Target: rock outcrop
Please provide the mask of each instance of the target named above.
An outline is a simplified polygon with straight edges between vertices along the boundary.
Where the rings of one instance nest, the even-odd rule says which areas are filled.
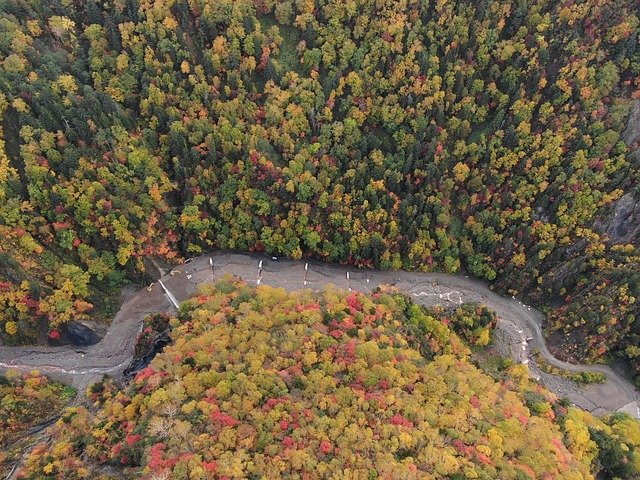
[[[70,345],[78,347],[85,347],[93,345],[100,341],[100,337],[94,330],[80,322],[75,321],[71,321],[62,325],[60,329],[61,336],[57,344],[64,345]]]
[[[627,126],[622,135],[622,139],[630,150],[635,158],[640,154],[640,100],[636,100],[631,110],[629,118],[627,122]]]
[[[594,226],[599,231],[607,235],[610,243],[618,244],[637,243],[640,232],[640,192],[632,189],[618,200],[614,205],[609,215],[596,221]],[[628,158],[632,161],[640,161],[640,100],[636,100],[631,110],[626,128],[621,137],[629,149]],[[631,179],[631,185],[638,185],[638,178]]]
[[[602,231],[608,235],[610,243],[637,243],[640,232],[640,197],[633,194],[633,192],[629,192],[619,199],[616,203],[611,216],[604,221],[602,227]]]

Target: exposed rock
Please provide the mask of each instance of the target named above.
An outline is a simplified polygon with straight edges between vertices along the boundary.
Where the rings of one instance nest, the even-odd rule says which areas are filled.
[[[171,269],[169,265],[165,262],[159,259],[149,256],[144,258],[143,261],[147,275],[154,281],[166,275]]]
[[[585,258],[581,256],[577,256],[563,262],[559,262],[556,266],[544,274],[543,284],[549,286],[547,287],[554,291],[560,291],[565,285],[575,285],[583,271],[585,263]]]
[[[596,220],[594,227],[599,231],[607,235],[611,244],[637,243],[640,230],[640,196],[632,191],[625,194],[614,204],[613,209],[607,217]],[[636,100],[633,104],[627,123],[626,128],[622,135],[623,140],[631,152],[627,155],[632,159],[638,159],[640,155],[640,100]],[[638,183],[638,179],[632,179],[632,185]]]
[[[618,409],[618,412],[623,412],[627,413],[633,417],[633,418],[640,419],[640,408],[638,404],[638,402],[634,401]]]
[[[50,342],[59,345],[67,345],[69,344],[81,347],[93,345],[100,341],[99,335],[93,330],[87,326],[79,322],[71,321],[62,325],[60,329],[60,339],[56,342]]]
[[[625,130],[622,135],[624,142],[631,151],[633,156],[637,156],[640,151],[640,100],[636,100],[631,110],[626,129]]]
[[[604,233],[609,237],[609,241],[616,244],[623,243],[637,243],[640,232],[640,198],[636,197],[633,192],[629,192],[619,199],[615,204],[612,214],[608,217],[595,224],[596,228]]]
[[[141,355],[137,354],[133,359],[127,368],[123,371],[123,376],[127,379],[133,378],[137,372],[147,367],[155,356],[167,345],[172,342],[167,331],[158,334],[146,352]]]

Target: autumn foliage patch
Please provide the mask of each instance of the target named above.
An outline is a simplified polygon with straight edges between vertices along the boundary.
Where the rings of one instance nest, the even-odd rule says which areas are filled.
[[[631,469],[639,467],[636,440],[640,425],[622,415],[600,421],[581,411],[561,404],[557,398],[529,379],[525,366],[512,367],[503,380],[496,381],[469,363],[469,349],[445,323],[458,315],[466,328],[488,325],[493,317],[479,306],[466,306],[454,313],[422,309],[390,287],[369,295],[328,289],[322,293],[301,292],[291,293],[265,286],[254,288],[229,277],[213,286],[205,286],[181,308],[178,318],[170,319],[172,342],[121,392],[103,384],[93,420],[78,412],[56,427],[53,443],[30,456],[20,478],[36,478],[45,467],[51,476],[90,479],[88,465],[108,465],[121,471],[119,478],[166,479],[301,478],[309,479],[336,478],[348,471],[354,478],[497,479],[594,479],[605,451],[592,442],[589,428],[596,428],[611,445]],[[61,450],[72,460],[60,458]]]

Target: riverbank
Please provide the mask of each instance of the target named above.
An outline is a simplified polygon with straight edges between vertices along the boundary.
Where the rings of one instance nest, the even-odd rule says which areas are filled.
[[[532,374],[541,380],[547,388],[577,405],[596,414],[602,414],[623,408],[630,412],[637,411],[638,392],[631,383],[605,365],[577,365],[557,360],[549,351],[544,341],[541,325],[545,317],[541,312],[513,298],[505,298],[490,290],[484,282],[470,278],[439,273],[423,273],[400,271],[356,270],[341,266],[321,263],[279,259],[262,255],[217,252],[198,257],[174,269],[148,288],[144,288],[123,304],[104,337],[99,343],[80,352],[68,347],[0,347],[0,370],[12,368],[24,371],[37,369],[53,378],[72,385],[81,391],[104,374],[120,376],[133,357],[135,342],[145,316],[150,313],[175,311],[175,304],[184,300],[195,293],[199,284],[211,282],[227,274],[236,275],[249,283],[270,285],[291,291],[306,288],[320,290],[330,283],[340,288],[370,292],[381,284],[392,284],[412,297],[416,303],[428,305],[473,302],[483,303],[497,313],[498,321],[495,337],[496,349],[522,363],[529,363],[532,349],[539,349],[540,353],[549,364],[561,369],[574,372],[599,372],[606,376],[606,382],[580,387],[568,384],[568,380],[541,372],[532,365]]]

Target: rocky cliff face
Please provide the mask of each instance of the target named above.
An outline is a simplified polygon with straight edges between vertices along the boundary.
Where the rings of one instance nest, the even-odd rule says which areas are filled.
[[[637,158],[640,154],[640,100],[636,100],[632,108],[625,131],[623,133],[622,138],[626,144],[633,153],[632,154]]]
[[[629,178],[625,188],[627,192],[608,209],[594,218],[592,228],[607,237],[606,241],[610,244],[632,244],[640,247],[640,183],[637,178]],[[559,291],[564,288],[568,289],[577,284],[581,276],[587,274],[589,268],[587,260],[589,255],[584,251],[588,241],[581,239],[561,250],[560,249],[547,259],[549,269],[542,275],[545,280],[541,282],[553,291]],[[622,137],[630,151],[627,156],[631,162],[640,162],[640,100],[636,100],[633,105]],[[544,293],[542,291],[531,295],[534,300],[542,302]],[[638,171],[631,168],[632,172]]]
[[[619,199],[616,203],[611,215],[604,219],[598,227],[602,232],[607,234],[611,243],[631,244],[637,244],[640,232],[640,196],[633,192],[629,192]]]
[[[636,187],[619,199],[614,205],[609,215],[595,222],[595,228],[608,236],[610,242],[616,244],[638,244],[640,235],[640,182],[636,179],[630,179],[631,185]],[[622,138],[630,150],[629,157],[631,161],[640,161],[640,100],[635,100]]]

